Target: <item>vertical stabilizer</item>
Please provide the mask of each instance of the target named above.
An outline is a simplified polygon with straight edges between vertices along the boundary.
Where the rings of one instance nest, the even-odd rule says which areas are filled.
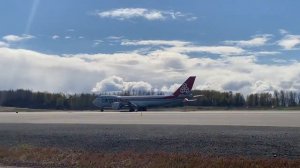
[[[177,97],[177,96],[182,95],[186,95],[190,93],[192,89],[196,76],[190,76],[177,90],[172,94]]]

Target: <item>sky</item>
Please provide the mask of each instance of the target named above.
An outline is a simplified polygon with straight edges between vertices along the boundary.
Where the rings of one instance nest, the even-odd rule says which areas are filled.
[[[1,0],[0,5],[0,90],[15,89],[29,89],[35,91],[41,91],[71,93],[93,93],[133,89],[140,90],[155,90],[167,92],[172,92],[189,76],[193,75],[197,76],[194,88],[199,89],[240,92],[245,94],[278,90],[300,91],[300,25],[298,21],[300,17],[299,9],[300,1],[286,0],[263,1],[259,0],[190,0],[186,1],[172,0],[113,0],[109,1],[99,0],[82,1],[78,0]]]

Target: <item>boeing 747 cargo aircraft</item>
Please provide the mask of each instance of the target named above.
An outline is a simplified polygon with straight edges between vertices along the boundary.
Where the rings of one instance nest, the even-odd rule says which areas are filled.
[[[111,109],[118,110],[122,109],[127,108],[131,111],[146,111],[148,107],[169,106],[174,106],[179,105],[185,102],[194,101],[196,100],[194,100],[188,99],[192,97],[191,90],[193,86],[196,77],[194,76],[190,76],[172,95],[166,96],[106,96],[102,95],[97,97],[93,102],[93,104],[100,108],[102,112],[105,109]]]

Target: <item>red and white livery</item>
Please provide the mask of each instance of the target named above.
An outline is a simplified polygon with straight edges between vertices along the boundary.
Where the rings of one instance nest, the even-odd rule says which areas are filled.
[[[93,102],[93,104],[100,108],[102,112],[105,109],[111,109],[118,110],[122,109],[127,108],[131,111],[146,111],[148,107],[170,106],[177,106],[185,102],[191,101],[195,101],[188,99],[192,97],[191,91],[195,80],[196,76],[190,76],[172,95],[168,96],[106,96],[102,95],[97,97]]]

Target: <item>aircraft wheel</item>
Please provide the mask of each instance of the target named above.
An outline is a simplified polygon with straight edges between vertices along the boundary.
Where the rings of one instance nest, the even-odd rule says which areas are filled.
[[[105,110],[103,109],[99,110],[102,112]]]

